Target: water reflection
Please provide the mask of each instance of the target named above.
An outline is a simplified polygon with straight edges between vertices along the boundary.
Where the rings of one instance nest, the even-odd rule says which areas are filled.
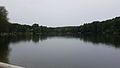
[[[103,35],[82,35],[81,34],[80,39],[85,41],[86,42],[90,42],[94,44],[100,44],[98,43],[105,44],[108,46],[112,46],[116,48],[120,48],[120,37],[119,36],[115,36]]]
[[[24,42],[29,41],[33,41],[34,43],[38,43],[36,42],[47,40],[47,38],[53,37],[57,37],[68,38],[73,39],[71,38],[83,40],[85,42],[89,42],[95,44],[100,44],[98,43],[106,44],[106,46],[111,46],[116,48],[120,48],[120,37],[116,36],[117,37],[113,36],[115,37],[111,36],[105,36],[101,35],[103,36],[99,35],[33,35],[35,36],[27,35],[23,35],[19,36],[12,36],[4,37],[0,37],[0,61],[4,62],[9,63],[9,58],[8,60],[10,49],[9,44],[12,43]]]
[[[5,62],[8,63],[9,61],[8,57],[9,55],[10,50],[9,45],[9,39],[8,41],[7,37],[3,37],[5,38],[0,38],[0,60],[1,62]]]

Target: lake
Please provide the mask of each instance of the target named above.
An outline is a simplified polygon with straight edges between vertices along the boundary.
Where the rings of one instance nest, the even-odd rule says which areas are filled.
[[[4,37],[0,37],[0,61],[12,64],[23,66],[27,68],[120,68],[120,39],[119,37],[99,36],[81,36],[77,35],[67,36],[62,36],[58,35],[60,36],[20,36]]]

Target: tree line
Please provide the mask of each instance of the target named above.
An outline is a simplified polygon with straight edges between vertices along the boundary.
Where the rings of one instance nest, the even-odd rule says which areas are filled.
[[[39,26],[39,24],[36,24],[36,23],[32,25],[23,25],[16,23],[10,23],[8,20],[8,16],[7,18],[8,13],[4,6],[0,6],[0,35],[5,34],[13,34],[22,33],[20,34],[27,33],[40,35],[43,34],[103,34],[116,35],[120,35],[120,17],[118,17],[104,21],[95,21],[91,23],[87,23],[83,25],[78,26],[74,26],[58,27],[51,27],[43,26]]]

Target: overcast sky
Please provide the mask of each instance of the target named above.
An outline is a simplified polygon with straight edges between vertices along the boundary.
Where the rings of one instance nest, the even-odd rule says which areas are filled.
[[[12,22],[16,22],[22,24],[30,24],[37,23],[41,25],[52,26],[63,26],[80,25],[86,23],[88,23],[94,21],[100,21],[112,18],[119,16],[120,16],[120,0],[0,0],[0,6],[5,6],[9,13],[9,16],[7,16],[11,19],[8,21]]]

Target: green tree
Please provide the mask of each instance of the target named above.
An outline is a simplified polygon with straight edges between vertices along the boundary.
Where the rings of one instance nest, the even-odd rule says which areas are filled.
[[[4,8],[6,7],[0,6],[0,33],[9,32],[10,24],[8,21],[7,15],[8,13],[6,9]]]

